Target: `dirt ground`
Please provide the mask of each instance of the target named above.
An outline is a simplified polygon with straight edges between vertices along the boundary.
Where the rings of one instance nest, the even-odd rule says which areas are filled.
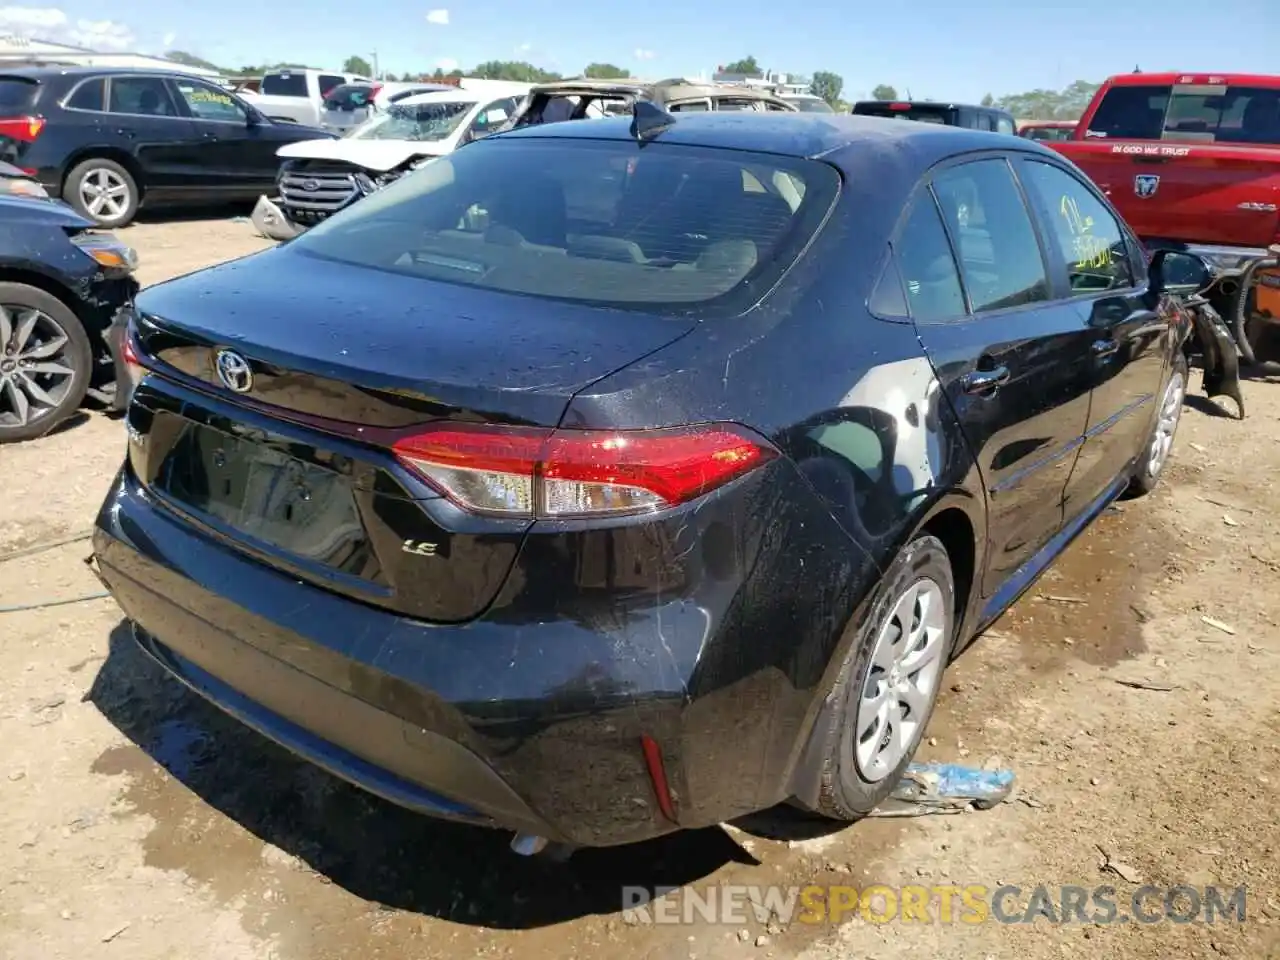
[[[1280,957],[1280,555],[1275,470],[1280,471],[1280,384],[1248,383],[1249,420],[1224,418],[1192,392],[1165,482],[1151,499],[1124,502],[1104,515],[1037,587],[951,668],[925,753],[931,758],[1003,763],[1019,778],[1016,798],[989,811],[901,820],[875,819],[835,832],[781,812],[623,850],[583,853],[562,867],[507,855],[505,835],[423,821],[299,763],[186,693],[134,651],[109,598],[0,614],[0,958],[41,960],[124,957],[134,960],[359,960],[520,956],[524,960],[607,955],[638,958],[861,958]],[[621,910],[622,886],[867,884],[1113,886],[1122,900],[1143,884],[1248,887],[1245,923],[876,923],[854,917],[838,923],[656,925],[630,922]],[[121,423],[93,413],[37,442],[0,449],[0,556],[85,532],[124,450]],[[134,226],[125,234],[141,251],[143,280],[151,282],[264,247],[241,221],[193,220]],[[82,562],[90,548],[81,541],[0,562],[0,608],[95,595],[101,590]]]

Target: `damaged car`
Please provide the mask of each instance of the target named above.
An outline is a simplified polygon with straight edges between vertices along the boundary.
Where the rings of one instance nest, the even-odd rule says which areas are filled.
[[[457,88],[413,95],[388,105],[338,140],[307,140],[280,148],[281,163],[275,198],[260,197],[251,219],[259,233],[272,239],[286,240],[317,224],[339,210],[427,162],[492,133],[507,124],[529,84],[487,85],[482,92]]]
[[[1206,283],[1203,261],[1162,250],[1150,262],[1103,194],[1059,155],[1033,141],[948,126],[789,112],[746,121],[714,112],[679,114],[638,100],[627,117],[525,126],[439,158],[283,245],[148,288],[139,297],[128,341],[143,372],[128,412],[128,451],[96,520],[95,563],[145,653],[189,688],[272,740],[361,787],[422,814],[513,831],[519,854],[621,844],[722,823],[788,800],[839,822],[870,814],[898,784],[926,732],[949,661],[1003,613],[1119,495],[1151,492],[1169,464],[1186,386],[1188,321],[1177,297]],[[1090,221],[1089,242],[1079,242],[1076,213]]]
[[[629,113],[634,103],[643,100],[672,113],[731,111],[774,112],[799,112],[797,106],[770,91],[744,85],[718,83],[703,83],[676,78],[654,82],[629,80],[577,78],[534,86],[508,125],[510,129],[545,123]]]
[[[34,439],[51,431],[77,412],[87,397],[109,408],[120,409],[127,391],[120,388],[128,377],[120,346],[126,310],[139,289],[134,273],[138,261],[135,251],[63,203],[39,197],[0,193],[0,356],[0,444]]]

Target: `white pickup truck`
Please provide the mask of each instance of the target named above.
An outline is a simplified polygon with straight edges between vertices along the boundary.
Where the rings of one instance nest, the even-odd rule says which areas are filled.
[[[274,71],[263,76],[258,94],[246,99],[271,120],[281,122],[292,122],[314,127],[321,126],[324,115],[324,101],[327,94],[338,86],[354,82],[369,82],[367,77],[342,72],[308,69]]]

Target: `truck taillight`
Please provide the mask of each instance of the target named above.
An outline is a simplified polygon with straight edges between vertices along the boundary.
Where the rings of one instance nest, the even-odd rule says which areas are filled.
[[[657,511],[691,501],[738,478],[777,456],[773,447],[734,424],[712,424],[686,428],[643,431],[587,431],[451,423],[434,425],[393,442],[392,449],[399,460],[463,509],[483,515],[553,519],[623,516]]]
[[[27,116],[14,117],[0,117],[0,135],[5,137],[24,142],[34,142],[39,136],[45,125],[45,120],[42,116]]]

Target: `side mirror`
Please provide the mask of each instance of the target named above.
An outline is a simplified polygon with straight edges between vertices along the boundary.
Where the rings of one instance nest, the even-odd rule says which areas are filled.
[[[263,125],[268,122],[265,116],[256,108],[251,105],[246,104],[246,125],[249,127],[255,127]]]
[[[1198,255],[1181,251],[1164,249],[1156,251],[1150,262],[1149,275],[1152,288],[1156,291],[1184,296],[1196,293],[1210,285],[1214,278],[1215,272],[1208,262]]]

